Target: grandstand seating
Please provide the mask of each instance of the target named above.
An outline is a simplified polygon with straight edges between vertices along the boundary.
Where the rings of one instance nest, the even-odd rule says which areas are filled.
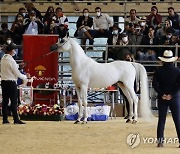
[[[113,0],[109,1],[105,0],[101,1],[101,0],[97,1],[97,0],[93,1],[91,0],[83,1],[63,0],[59,1],[55,0],[32,0],[37,9],[41,10],[41,12],[45,12],[50,5],[55,7],[60,6],[63,8],[63,12],[65,12],[67,16],[68,15],[74,15],[79,16],[80,11],[84,8],[88,7],[93,16],[95,6],[99,6],[102,8],[103,12],[106,12],[114,16],[126,16],[130,9],[134,8],[136,9],[139,16],[146,15],[150,12],[150,9],[152,5],[156,5],[158,7],[159,11],[163,16],[167,16],[167,8],[171,6],[174,7],[177,12],[179,11],[180,5],[179,0],[157,0],[159,1],[151,0]],[[11,15],[16,14],[16,13],[19,8],[24,6],[25,0],[0,0],[1,5],[0,6],[0,14],[3,15]]]

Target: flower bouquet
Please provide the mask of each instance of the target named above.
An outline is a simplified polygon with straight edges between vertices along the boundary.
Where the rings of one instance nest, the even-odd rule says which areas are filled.
[[[56,104],[52,105],[48,105],[50,106],[43,104],[44,105],[37,104],[35,105],[21,105],[18,107],[18,111],[19,115],[22,120],[36,120],[53,121],[59,121],[63,120],[64,114],[64,108],[59,106],[59,105]]]

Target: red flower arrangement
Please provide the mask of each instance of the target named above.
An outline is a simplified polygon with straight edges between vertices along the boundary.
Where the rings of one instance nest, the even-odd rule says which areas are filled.
[[[60,115],[64,114],[64,108],[59,106],[59,105],[56,104],[48,106],[49,105],[42,104],[44,105],[37,104],[35,105],[20,105],[18,108],[18,112],[20,116],[23,115],[39,115],[44,116],[48,115],[46,116],[51,115]]]

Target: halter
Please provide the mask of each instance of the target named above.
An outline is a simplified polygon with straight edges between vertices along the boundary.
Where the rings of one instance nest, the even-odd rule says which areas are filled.
[[[61,45],[57,44],[58,48],[61,47],[67,43],[70,38],[69,37],[66,41],[62,42],[62,44]],[[58,39],[60,40],[59,43],[61,43],[61,41],[65,40],[63,39]]]

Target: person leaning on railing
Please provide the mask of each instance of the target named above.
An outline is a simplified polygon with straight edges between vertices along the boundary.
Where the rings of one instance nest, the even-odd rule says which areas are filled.
[[[118,45],[121,34],[120,35],[121,29],[117,24],[114,24],[112,28],[112,33],[110,38],[108,38],[107,43],[108,41],[108,45]],[[116,54],[115,56],[114,49],[115,51],[116,47],[108,47],[108,49],[107,58],[106,55],[106,51],[103,52],[103,60],[105,60],[105,58],[109,59],[108,58],[116,59]]]
[[[165,36],[164,34],[162,37],[161,37],[159,42],[161,42],[158,44],[162,45],[166,45],[164,46],[169,45],[174,45],[177,43],[174,41],[177,41],[173,39],[174,37],[173,36],[175,33],[175,31],[173,27],[168,27],[166,30]],[[159,54],[160,52],[159,56],[162,56],[163,54],[163,50],[169,50],[172,48],[167,47],[165,48],[159,48]],[[174,54],[175,54],[175,47],[173,50]]]
[[[125,59],[127,55],[131,55],[133,58],[134,56],[132,52],[132,47],[127,47],[127,45],[132,45],[132,41],[130,40],[129,39],[128,34],[124,32],[122,33],[121,34],[119,38],[120,38],[118,41],[117,45],[121,45],[121,47],[116,47],[114,50],[114,59],[117,60],[123,60]]]
[[[141,61],[144,60],[151,60],[155,61],[157,58],[156,59],[157,52],[157,48],[155,47],[153,47],[153,45],[157,45],[159,44],[159,40],[158,37],[155,36],[155,30],[153,26],[150,26],[149,28],[148,35],[144,35],[141,42],[141,45],[152,45],[152,48],[151,46],[149,47],[140,48],[142,49],[138,51],[137,55],[137,59]]]

